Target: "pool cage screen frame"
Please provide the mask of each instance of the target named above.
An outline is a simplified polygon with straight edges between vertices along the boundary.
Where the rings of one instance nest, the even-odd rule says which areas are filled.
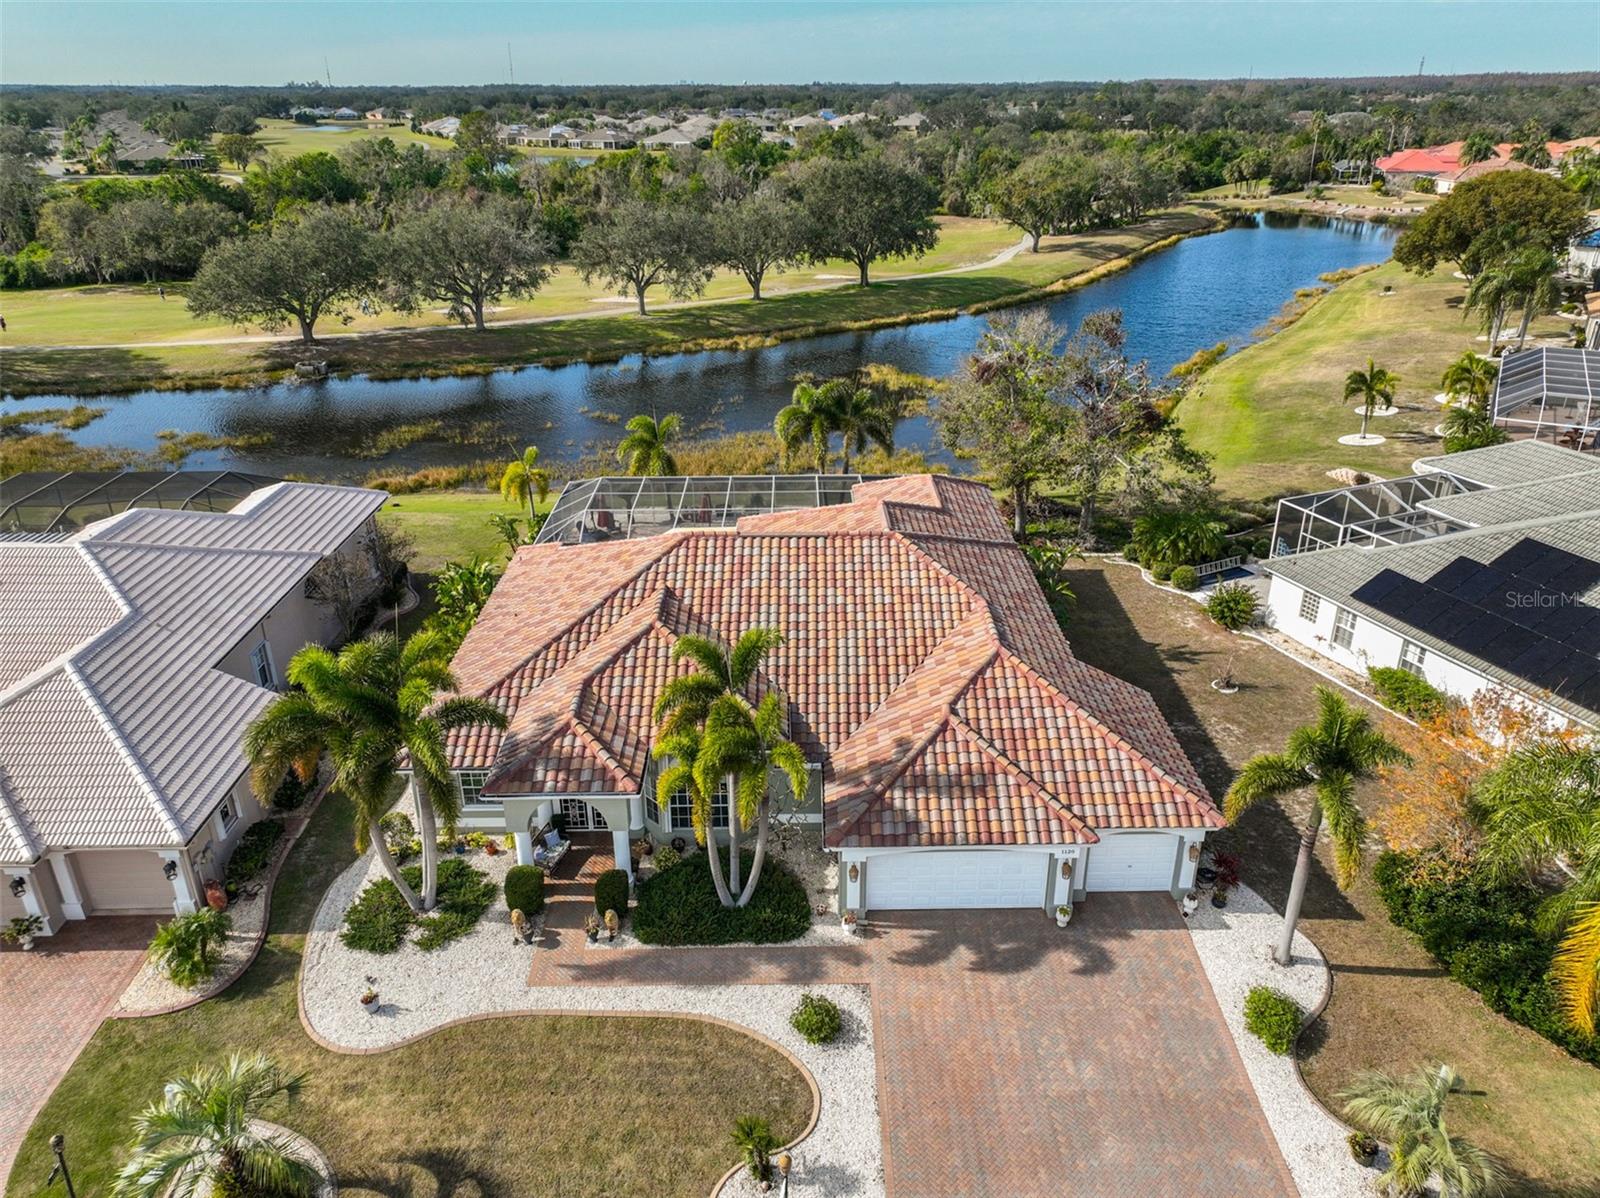
[[[1481,485],[1444,472],[1433,472],[1280,499],[1274,526],[1271,556],[1275,558],[1345,545],[1374,546],[1403,544],[1462,530],[1465,526],[1423,508],[1429,500],[1486,489]]]

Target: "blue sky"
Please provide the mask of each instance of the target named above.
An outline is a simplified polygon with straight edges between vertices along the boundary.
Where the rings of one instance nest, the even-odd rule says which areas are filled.
[[[551,83],[1097,80],[1111,78],[1410,74],[1425,55],[1429,73],[1600,69],[1600,4],[1562,0],[1278,2],[1172,0],[1129,3],[812,0],[806,4],[745,0],[718,3],[441,0],[431,3],[321,1],[308,3],[0,0],[0,83],[233,83],[274,85],[323,76],[325,55],[333,83],[504,83],[509,41],[518,81]]]

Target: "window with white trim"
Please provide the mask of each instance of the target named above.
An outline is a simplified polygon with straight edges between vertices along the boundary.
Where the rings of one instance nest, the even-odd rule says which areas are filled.
[[[1425,648],[1413,642],[1407,640],[1402,642],[1399,660],[1399,668],[1419,678],[1425,677],[1424,663],[1426,654]]]
[[[217,811],[220,826],[223,834],[227,835],[238,821],[238,813],[233,799],[230,795],[224,797],[219,804]]]
[[[1320,611],[1320,600],[1318,596],[1306,590],[1302,595],[1299,607],[1299,616],[1302,620],[1312,624],[1316,624]]]
[[[270,646],[264,639],[252,649],[250,655],[251,665],[258,684],[263,688],[277,690],[277,684],[271,656]]]
[[[726,780],[720,781],[711,803],[711,823],[713,828],[727,828],[729,824],[729,794]]]
[[[661,821],[660,808],[653,787],[645,798],[645,808],[647,819],[651,822],[659,825]]]
[[[687,786],[675,790],[669,799],[667,829],[675,831],[693,829],[693,806]],[[711,826],[716,829],[727,828],[729,824],[728,788],[725,780],[719,783],[711,805]]]
[[[454,775],[460,800],[465,805],[483,804],[488,801],[480,796],[487,779],[488,771],[479,770],[457,771]]]
[[[1339,607],[1335,614],[1331,640],[1335,645],[1348,650],[1352,649],[1356,625],[1356,618],[1353,612]]]

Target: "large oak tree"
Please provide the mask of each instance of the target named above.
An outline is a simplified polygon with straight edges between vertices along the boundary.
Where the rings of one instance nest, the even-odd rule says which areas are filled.
[[[539,232],[529,228],[515,201],[492,195],[476,202],[466,197],[445,198],[403,217],[393,229],[389,272],[401,307],[414,307],[418,301],[445,303],[463,323],[470,318],[475,330],[485,330],[485,307],[503,297],[526,297],[537,291],[551,276],[551,253]]]
[[[801,176],[801,194],[812,223],[812,251],[817,258],[838,257],[856,264],[861,286],[869,284],[869,267],[874,261],[887,256],[921,256],[937,243],[937,228],[932,218],[938,199],[935,189],[919,173],[896,166],[881,157],[866,156],[852,159],[816,159]]]

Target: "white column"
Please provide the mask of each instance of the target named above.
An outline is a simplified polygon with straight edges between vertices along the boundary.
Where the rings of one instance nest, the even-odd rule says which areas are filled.
[[[175,896],[173,905],[175,913],[181,914],[193,913],[197,908],[197,901],[190,881],[185,854],[179,850],[159,853],[164,862],[172,862],[177,868],[171,882]]]
[[[535,818],[540,827],[547,825],[553,817],[556,808],[552,801],[544,801],[539,804]]]
[[[518,865],[530,865],[534,864],[532,834],[526,829],[514,832],[517,861]]]
[[[26,887],[19,899],[27,915],[37,916],[44,924],[44,932],[49,935],[56,930],[39,890],[32,868],[23,867],[14,869],[8,869],[5,874],[4,884],[10,887],[13,878],[20,878]]]
[[[633,881],[633,869],[632,865],[628,830],[624,828],[612,828],[614,863],[615,868],[625,870],[628,874],[630,887]]]
[[[636,831],[645,829],[644,801],[643,794],[630,796],[629,803],[630,828]]]
[[[68,919],[79,920],[86,918],[82,893],[78,886],[73,864],[68,854],[58,853],[48,857],[61,894],[63,915]]]
[[[853,860],[841,858],[840,865],[840,889],[843,911],[861,911],[864,905],[864,890],[868,863],[865,859]],[[852,869],[856,870],[857,875],[856,880],[852,881],[850,875]]]
[[[1185,833],[1181,852],[1176,891],[1180,895],[1193,889],[1198,862],[1198,854],[1195,849],[1203,847],[1205,832]]]

